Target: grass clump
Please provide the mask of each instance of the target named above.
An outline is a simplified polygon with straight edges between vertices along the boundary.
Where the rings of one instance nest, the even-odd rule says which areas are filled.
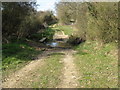
[[[78,46],[74,48],[78,51],[76,55],[75,53],[75,62],[78,68],[79,68],[79,72],[80,76],[79,83],[80,87],[89,88],[117,88],[118,74],[117,68],[118,69],[117,67],[118,63],[116,62],[118,62],[117,58],[114,57],[118,54],[114,55],[112,53],[117,53],[115,51],[117,48],[117,46],[115,44],[111,43],[100,46],[101,45],[96,42],[90,41],[91,42],[86,42],[82,44],[79,46]],[[111,50],[112,52],[111,54]],[[114,52],[113,51],[114,49]]]

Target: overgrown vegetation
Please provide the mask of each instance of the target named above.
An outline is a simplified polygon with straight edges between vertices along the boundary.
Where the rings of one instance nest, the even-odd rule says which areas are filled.
[[[45,38],[47,39],[43,42],[47,42],[52,40],[53,38],[53,34],[54,36],[55,30],[52,28],[48,27],[47,29],[43,30],[40,31],[40,32],[33,34],[28,38],[37,42],[41,42],[39,41],[43,38]]]
[[[83,43],[79,46],[78,46],[74,49],[77,50],[77,54],[73,55],[75,56],[75,62],[77,67],[79,71],[79,77],[80,75],[79,82],[79,87],[84,88],[107,88],[105,87],[113,88],[117,88],[118,74],[118,69],[117,64],[118,66],[117,51],[117,45],[116,45],[113,43],[106,44],[103,46],[101,46],[99,42],[92,41],[88,41],[84,43]]]
[[[57,7],[57,15],[60,22],[58,22],[64,25],[65,24],[72,24],[75,29],[77,29],[77,32],[74,33],[74,36],[80,37],[87,40],[94,40],[98,41],[98,40],[102,43],[117,42],[118,40],[118,7],[118,3],[116,2],[86,2],[81,3],[71,2],[60,2],[56,5]],[[74,21],[74,24],[71,23],[71,20]]]
[[[24,30],[20,28],[23,28],[24,26],[22,25],[27,24],[28,24],[28,23],[30,20],[30,18],[29,18],[32,13],[36,11],[35,10],[33,6],[37,5],[36,4],[31,2],[32,3],[28,2],[20,2],[22,3],[18,2],[8,2],[10,3],[6,2],[3,2],[2,5],[2,34],[3,38],[2,38],[4,43],[8,43],[10,41],[14,38],[15,39],[21,37],[19,36],[23,36],[23,32],[25,32],[25,31],[27,32],[24,28]],[[26,26],[27,28],[27,25]]]
[[[50,25],[56,23],[57,21],[56,17],[52,14],[54,13],[50,11],[43,11],[37,12],[35,8],[36,7],[36,3],[34,2],[8,2],[10,3],[6,2],[3,2],[2,5],[2,29],[3,43],[8,43],[13,41],[11,40],[18,40],[22,38],[27,38],[31,37],[31,35],[35,34],[43,30],[43,33],[45,30],[45,33],[49,33],[50,32],[46,32],[47,27],[48,29],[48,25]],[[39,38],[41,39],[44,37]]]

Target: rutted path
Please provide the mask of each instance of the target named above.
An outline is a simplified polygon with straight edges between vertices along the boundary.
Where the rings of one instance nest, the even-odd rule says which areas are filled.
[[[3,87],[6,88],[18,88],[16,87],[22,88],[22,86],[19,86],[22,81],[27,79],[27,76],[31,77],[34,72],[38,72],[37,71],[40,67],[44,66],[45,61],[44,61],[47,56],[48,56],[52,53],[64,53],[65,55],[65,56],[62,60],[62,61],[64,65],[62,75],[60,76],[61,78],[61,82],[59,82],[57,88],[76,88],[78,85],[78,79],[77,81],[78,77],[77,70],[74,64],[74,59],[73,55],[75,52],[74,50],[66,48],[62,49],[64,48],[52,48],[51,50],[47,51],[46,51],[42,54],[39,56],[38,55],[38,60],[31,61],[30,63],[21,69],[17,71],[8,77],[5,81],[4,83],[3,81]],[[67,37],[66,37],[67,39],[69,38]],[[63,36],[65,36],[64,34]],[[57,35],[56,37],[58,37]]]
[[[62,79],[62,81],[58,87],[61,88],[76,88],[78,85],[78,76],[76,68],[74,63],[74,59],[73,54],[76,52],[72,50],[69,50],[65,52],[65,58],[63,60],[64,63],[63,76],[61,79]]]
[[[38,69],[43,66],[45,62],[44,61],[47,57],[48,56],[52,53],[59,52],[61,52],[61,48],[60,50],[56,49],[55,51],[54,49],[52,50],[43,52],[43,53],[39,55],[37,60],[32,61],[24,67],[21,69],[17,71],[11,75],[7,78],[5,79],[5,83],[4,81],[2,86],[5,88],[17,88],[19,86],[20,89],[21,88],[23,87],[21,86],[18,85],[24,80],[27,79],[28,75],[29,77],[32,76],[33,73],[33,76],[35,71],[36,73]]]

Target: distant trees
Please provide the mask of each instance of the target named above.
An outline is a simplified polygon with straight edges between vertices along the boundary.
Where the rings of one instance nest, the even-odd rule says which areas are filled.
[[[45,25],[49,25],[53,24],[57,22],[57,18],[54,16],[52,11],[41,11],[37,12],[37,17],[41,24],[42,23]]]
[[[72,19],[76,19],[76,5],[77,3],[63,2],[59,2],[61,3],[56,4],[57,16],[60,21],[61,24],[70,24],[70,20]]]
[[[76,2],[61,2],[57,4],[56,7],[58,19],[60,20],[60,23],[65,24],[69,24],[71,19],[74,19],[75,21],[74,26],[77,30],[77,33],[76,31],[75,36],[81,37],[81,38],[89,40],[98,40],[104,43],[110,42],[114,42],[118,40],[118,8],[118,3],[114,2],[86,2],[80,3]]]

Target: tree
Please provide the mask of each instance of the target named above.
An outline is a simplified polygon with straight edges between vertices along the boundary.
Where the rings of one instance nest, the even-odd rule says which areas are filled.
[[[14,37],[18,38],[19,35],[17,34],[22,33],[23,29],[22,31],[20,30],[22,22],[25,20],[26,16],[30,16],[32,12],[33,13],[36,12],[35,7],[36,3],[32,2],[3,2],[2,5],[2,30],[3,42],[5,41],[9,41]]]

